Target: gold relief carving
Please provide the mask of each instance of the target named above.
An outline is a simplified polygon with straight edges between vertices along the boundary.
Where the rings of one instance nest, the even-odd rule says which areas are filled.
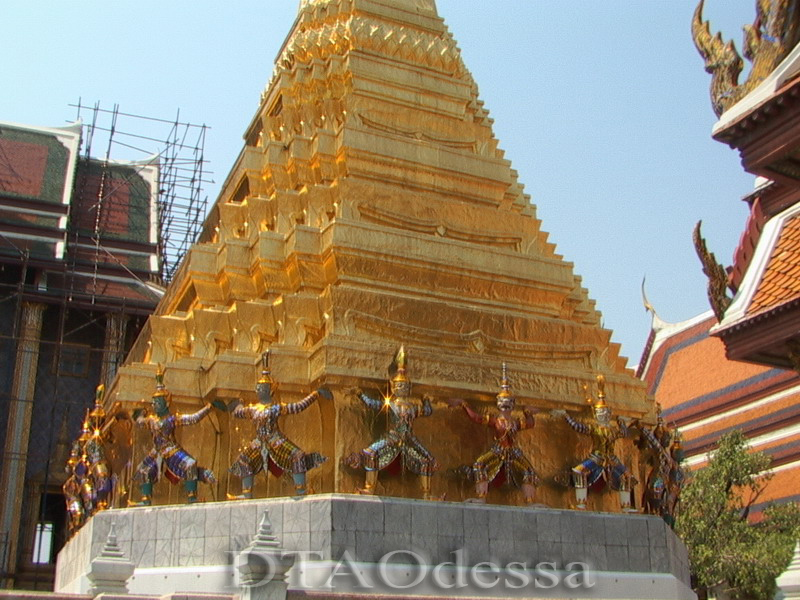
[[[466,277],[459,273],[442,270],[436,271],[436,279],[432,289],[431,268],[394,262],[391,275],[382,281],[382,286],[392,289],[419,290],[425,290],[426,295],[437,295],[441,297],[457,295],[462,299],[487,299],[505,306],[523,306],[526,313],[556,318],[560,313],[564,295],[560,290],[536,288],[492,279],[488,277]],[[375,275],[386,271],[386,262],[379,257],[367,256],[350,256],[340,253],[336,257],[339,276],[345,275],[349,278],[362,278],[369,281],[382,280]]]
[[[472,365],[457,364],[452,362],[428,361],[419,369],[420,373],[417,375],[417,379],[422,379],[439,382],[447,382],[463,384],[469,384],[476,386],[482,383],[482,376],[481,369],[477,369]]]
[[[309,372],[312,380],[315,380],[320,375],[324,374],[328,358],[325,352],[316,352],[309,358]]]
[[[263,331],[259,330],[258,333],[258,337],[253,339],[256,341],[256,350],[258,353],[262,353],[271,347],[275,343],[279,340],[279,335],[280,329],[279,327],[279,332],[274,335],[268,334]]]
[[[523,238],[516,236],[510,236],[499,233],[495,234],[489,233],[479,233],[472,231],[462,230],[429,220],[416,218],[383,209],[373,205],[362,203],[358,208],[360,213],[365,220],[381,225],[407,230],[484,245],[513,249],[519,251]]]
[[[171,352],[168,362],[172,362],[191,356],[192,352],[192,345],[187,343],[183,340],[172,340],[169,344],[169,348]]]
[[[175,315],[163,315],[161,316],[152,316],[149,321],[152,333],[151,362],[162,363],[173,362],[178,359],[192,355],[192,342],[188,330],[188,318]]]
[[[381,339],[400,343],[411,342],[458,352],[485,353],[497,356],[507,356],[545,364],[556,363],[563,366],[573,366],[590,369],[594,348],[587,345],[572,346],[568,348],[559,348],[553,345],[536,344],[509,341],[505,339],[492,337],[479,330],[467,333],[455,333],[418,327],[349,309],[345,314],[345,321],[350,332],[360,331],[372,334]]]
[[[232,322],[236,350],[246,352],[261,352],[263,347],[275,342],[278,338],[278,327],[277,323],[279,318],[275,314],[275,308],[273,304],[262,300],[240,301],[235,303]]]
[[[364,112],[358,112],[357,115],[360,120],[367,128],[386,133],[389,133],[420,141],[424,141],[439,144],[448,147],[476,152],[478,142],[474,139],[468,140],[457,140],[433,135],[425,131],[408,129],[386,123],[381,122],[376,118],[368,117]]]

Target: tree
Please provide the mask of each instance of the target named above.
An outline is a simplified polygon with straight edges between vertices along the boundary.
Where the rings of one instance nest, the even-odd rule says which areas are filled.
[[[737,599],[772,599],[775,591],[775,579],[789,564],[800,530],[800,507],[794,503],[773,505],[764,510],[762,519],[754,524],[747,521],[751,511],[773,476],[763,472],[769,469],[771,458],[762,452],[749,452],[747,441],[742,432],[735,429],[721,437],[716,451],[705,468],[695,473],[682,492],[680,513],[675,528],[687,546],[696,591],[702,599],[710,588],[715,588],[717,592]]]

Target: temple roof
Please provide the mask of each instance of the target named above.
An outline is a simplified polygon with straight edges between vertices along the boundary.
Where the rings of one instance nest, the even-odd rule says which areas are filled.
[[[722,114],[720,118],[713,128],[712,134],[715,138],[724,130],[743,119],[755,109],[771,99],[789,82],[796,78],[800,70],[800,45],[798,45],[790,53],[759,85],[743,98]]]
[[[779,308],[787,303],[800,298],[800,204],[787,209],[766,223],[757,244],[747,272],[739,290],[721,322],[713,331],[718,332],[741,324],[749,319]]]
[[[662,406],[664,418],[678,426],[684,438],[688,466],[693,467],[701,464],[720,436],[733,428],[743,430],[755,448],[769,452],[773,459],[773,466],[795,462],[800,454],[800,432],[797,427],[800,410],[797,400],[800,393],[800,378],[795,372],[727,359],[723,341],[708,333],[717,320],[710,311],[678,324],[673,324],[652,334],[656,338],[646,356],[641,375],[649,391]],[[782,498],[797,491],[796,483],[773,490],[776,498]]]
[[[771,308],[800,296],[800,240],[800,216],[796,216],[785,222],[769,261],[763,273],[758,287],[747,311],[749,316]]]

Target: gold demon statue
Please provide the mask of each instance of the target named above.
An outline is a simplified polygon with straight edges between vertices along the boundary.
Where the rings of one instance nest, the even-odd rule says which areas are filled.
[[[280,429],[278,421],[282,415],[295,415],[305,410],[321,397],[330,400],[334,399],[328,388],[321,388],[297,402],[285,404],[274,401],[273,396],[276,386],[270,375],[269,366],[269,351],[262,354],[262,372],[256,386],[258,403],[247,405],[238,404],[233,410],[233,417],[254,420],[257,435],[242,451],[228,471],[241,478],[242,493],[237,496],[228,495],[230,499],[252,498],[252,489],[255,475],[262,471],[266,473],[270,471],[277,476],[290,472],[294,481],[296,495],[301,496],[306,494],[306,472],[325,462],[327,458],[316,452],[307,454],[284,435]]]
[[[597,375],[597,400],[593,399],[585,386],[587,393],[587,402],[592,404],[593,420],[575,419],[562,410],[555,410],[550,414],[563,417],[576,432],[590,437],[592,441],[592,450],[586,459],[571,469],[571,482],[575,489],[576,499],[576,508],[582,510],[586,508],[587,494],[590,487],[606,483],[619,492],[621,506],[624,511],[632,511],[631,494],[632,477],[625,466],[615,453],[616,441],[628,435],[628,425],[622,418],[612,419],[611,410],[605,400],[605,380],[603,375]]]
[[[434,457],[414,434],[413,429],[414,420],[418,417],[426,417],[432,415],[431,397],[423,396],[420,403],[411,398],[411,383],[406,372],[406,350],[402,345],[389,369],[391,378],[390,385],[391,393],[388,398],[376,399],[369,396],[359,389],[353,389],[349,392],[355,396],[368,408],[378,413],[387,412],[389,420],[387,432],[368,447],[345,458],[344,463],[353,468],[363,468],[366,472],[365,486],[357,491],[363,494],[375,494],[379,471],[387,468],[396,460],[401,460],[404,469],[420,476],[422,490],[424,499],[434,499],[431,493],[431,478],[439,465]]]
[[[526,408],[523,409],[524,421],[513,415],[516,399],[512,393],[507,371],[507,365],[503,361],[501,390],[496,397],[497,413],[481,415],[475,411],[462,399],[454,399],[449,402],[450,406],[461,406],[469,418],[475,423],[489,427],[494,432],[494,441],[490,449],[476,459],[472,467],[468,469],[468,476],[475,481],[476,498],[473,502],[485,503],[490,483],[499,479],[511,482],[522,490],[525,503],[529,504],[534,501],[535,487],[538,483],[538,477],[532,465],[516,442],[516,436],[520,431],[534,427],[534,412]]]

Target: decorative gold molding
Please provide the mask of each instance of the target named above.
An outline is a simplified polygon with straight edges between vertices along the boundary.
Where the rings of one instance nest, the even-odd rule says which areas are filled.
[[[456,149],[468,150],[475,152],[477,148],[477,142],[475,139],[459,140],[446,138],[442,136],[435,136],[428,132],[418,129],[408,129],[382,122],[376,118],[368,116],[362,112],[356,113],[363,124],[367,127],[374,130],[401,136],[420,141],[425,141]]]
[[[427,329],[350,309],[345,313],[345,320],[349,331],[359,330],[382,339],[400,343],[419,344],[425,346],[435,346],[443,350],[511,357],[546,364],[557,363],[562,366],[570,365],[585,368],[592,368],[591,359],[595,352],[594,348],[586,344],[560,348],[553,345],[511,341],[489,335],[483,331],[477,330],[466,333],[448,332],[437,329]]]
[[[298,64],[309,64],[315,59],[325,61],[332,56],[342,56],[352,50],[369,51],[390,56],[457,75],[468,75],[456,44],[446,31],[438,35],[410,29],[399,25],[381,22],[376,19],[350,15],[345,15],[334,22],[316,23],[294,33],[278,61],[279,68],[291,71]]]
[[[513,249],[519,251],[521,246],[522,238],[518,236],[510,236],[506,234],[488,232],[478,233],[471,231],[458,229],[445,224],[429,220],[416,218],[383,209],[363,202],[358,208],[361,215],[365,220],[381,225],[432,235],[489,246]]]

